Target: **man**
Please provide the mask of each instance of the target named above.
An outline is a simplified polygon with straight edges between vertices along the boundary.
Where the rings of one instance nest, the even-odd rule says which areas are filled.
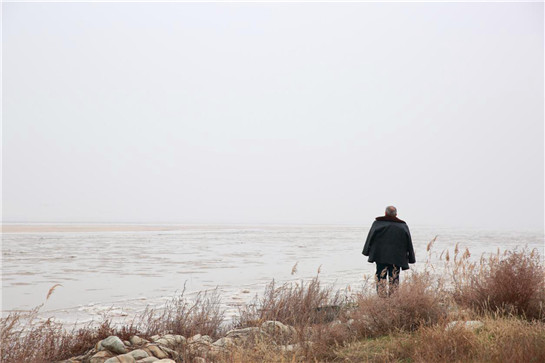
[[[377,217],[370,230],[365,243],[362,254],[369,257],[368,261],[371,263],[376,262],[377,270],[376,269],[377,292],[380,296],[390,295],[399,284],[399,278],[400,268],[404,270],[410,269],[408,265],[416,262],[410,233],[407,224],[403,221],[397,218],[397,209],[393,206],[387,206],[384,217]],[[389,281],[389,287],[385,276],[388,275]]]

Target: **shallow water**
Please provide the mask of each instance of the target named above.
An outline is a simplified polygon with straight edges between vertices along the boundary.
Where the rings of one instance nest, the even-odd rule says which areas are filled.
[[[308,280],[319,274],[322,283],[339,288],[359,288],[364,280],[364,275],[373,275],[374,268],[361,253],[368,228],[345,226],[194,226],[166,231],[122,231],[3,233],[2,290],[3,315],[15,310],[29,310],[43,303],[41,316],[53,316],[63,322],[83,322],[98,318],[107,311],[111,316],[131,316],[148,305],[159,307],[185,287],[188,296],[203,290],[218,288],[229,317],[235,314],[237,306],[264,291],[264,287],[273,279],[280,283],[296,280]],[[483,254],[523,247],[536,248],[544,255],[543,232],[500,232],[411,226],[411,231],[417,259],[416,269],[421,268],[428,257],[425,246],[436,236],[431,262],[439,265],[440,252],[458,243],[461,250],[468,248],[475,259]],[[46,302],[46,297],[50,288],[56,284],[61,284],[55,290]]]

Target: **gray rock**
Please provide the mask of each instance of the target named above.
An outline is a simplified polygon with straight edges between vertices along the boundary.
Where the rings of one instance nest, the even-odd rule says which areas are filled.
[[[137,363],[154,363],[159,361],[159,359],[155,357],[149,357],[147,358],[141,359],[136,362]]]
[[[190,354],[198,356],[205,356],[209,353],[213,346],[212,344],[205,340],[197,340],[187,344],[187,350]]]
[[[145,339],[141,338],[137,336],[132,336],[129,340],[132,345],[142,345],[146,343],[149,343],[149,341]]]
[[[162,359],[160,360],[154,362],[156,363],[177,363],[174,360],[170,359]]]
[[[247,338],[251,336],[258,335],[260,335],[264,333],[259,327],[247,327],[249,328],[244,328],[231,330],[227,333],[225,337],[234,338],[234,339],[239,338]]]
[[[141,349],[136,349],[138,350],[131,351],[129,354],[136,360],[138,360],[149,357],[148,353],[145,351]]]
[[[110,351],[114,353],[120,354],[127,353],[127,350],[120,338],[116,336],[109,336],[109,337],[101,341],[100,344],[103,348]]]
[[[154,341],[156,343],[162,346],[167,346],[165,347],[173,348],[177,346],[178,345],[183,345],[186,341],[185,337],[184,337],[180,335],[174,335],[168,334]],[[199,334],[197,337],[202,338]]]
[[[168,358],[168,354],[161,348],[158,346],[154,344],[150,344],[146,345],[146,347],[150,352],[152,355],[160,359],[167,358]]]
[[[445,330],[449,331],[455,328],[456,327],[460,327],[468,330],[472,330],[474,331],[478,330],[484,326],[484,323],[483,323],[479,321],[472,320],[474,321],[453,321],[448,324]]]
[[[278,321],[266,321],[261,325],[261,329],[265,332],[271,335],[291,336],[296,334],[296,330],[292,326],[286,325]]]
[[[227,348],[231,347],[235,345],[235,343],[233,339],[228,337],[224,337],[217,340],[217,341],[212,344],[215,346],[217,346],[223,348]]]
[[[118,356],[107,359],[104,363],[135,363],[136,361],[132,355],[128,354],[121,354],[123,355],[118,355]]]
[[[192,343],[200,340],[202,336],[201,334],[197,334],[193,336],[188,339],[187,341],[190,345]]]
[[[89,363],[103,363],[108,359],[114,356],[115,355],[111,352],[107,350],[103,350],[101,351],[100,351],[95,354],[90,358]]]

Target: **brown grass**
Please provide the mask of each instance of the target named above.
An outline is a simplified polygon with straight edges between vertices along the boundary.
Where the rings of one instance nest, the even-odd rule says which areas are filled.
[[[423,326],[414,332],[400,332],[372,339],[366,339],[355,342],[339,349],[335,353],[337,361],[352,362],[399,362],[403,361],[423,363],[438,362],[541,362],[545,361],[545,324],[538,322],[529,322],[515,318],[505,318],[497,316],[483,319],[485,326],[476,332],[459,327],[446,332],[444,323],[431,326]]]
[[[264,295],[260,298],[256,297],[253,303],[247,305],[241,308],[235,326],[239,327],[254,326],[260,325],[263,321],[274,320],[297,327],[303,327],[311,324],[315,324],[333,321],[340,313],[341,307],[346,300],[339,291],[334,293],[331,288],[323,288],[320,284],[318,277],[316,277],[309,282],[291,283],[287,283],[277,287],[274,281],[266,287]]]
[[[496,312],[506,315],[517,315],[532,320],[545,320],[545,270],[537,250],[529,251],[525,249],[520,251],[506,251],[504,255],[496,254],[486,259],[482,258],[480,265],[458,262],[454,280],[456,284],[455,297],[459,304],[470,307],[479,312]]]
[[[379,336],[398,331],[412,331],[417,329],[421,326],[427,326],[435,324],[446,318],[447,314],[447,296],[441,286],[434,282],[431,274],[425,273],[412,273],[389,298],[385,298],[374,295],[359,295],[357,301],[358,308],[353,314],[355,321],[355,329],[362,335],[368,337]]]
[[[98,341],[114,334],[124,340],[128,340],[131,336],[136,335],[147,338],[157,334],[179,334],[187,337],[198,333],[218,337],[222,332],[223,312],[220,308],[220,300],[217,291],[199,294],[191,303],[184,296],[184,292],[169,302],[162,311],[149,309],[134,318],[130,323],[123,325],[113,325],[107,317],[98,324],[93,325],[89,324],[80,328],[65,329],[62,325],[55,323],[51,320],[41,321],[37,319],[40,306],[27,315],[16,313],[0,320],[0,361],[4,363],[39,363],[57,361],[83,354],[91,349]]]
[[[231,327],[258,326],[266,320],[276,320],[295,327],[297,335],[286,340],[260,339],[234,349],[219,360],[227,362],[318,362],[326,361],[369,362],[533,362],[545,362],[545,321],[543,312],[545,303],[545,279],[543,263],[536,251],[513,251],[481,259],[479,263],[471,262],[469,250],[461,251],[457,245],[453,253],[443,252],[446,274],[431,267],[419,273],[404,273],[399,287],[390,297],[378,297],[371,285],[352,295],[323,286],[317,277],[308,282],[289,283],[278,286],[274,281],[266,287],[264,294],[240,309],[238,317]],[[98,324],[68,330],[50,320],[38,321],[39,307],[28,315],[12,314],[0,321],[0,362],[52,362],[83,354],[94,346],[96,342],[110,335],[117,335],[124,341],[134,334],[145,338],[169,333],[190,336],[201,333],[218,339],[225,331],[219,293],[215,291],[200,294],[190,302],[182,293],[160,310],[147,310],[125,325],[114,325],[106,318]],[[476,331],[467,330],[460,326],[446,331],[448,322],[462,319],[477,319],[484,322],[484,327]],[[182,351],[185,361],[190,361],[193,357]],[[293,349],[286,350],[281,346],[290,343]],[[52,286],[49,296],[57,286]]]

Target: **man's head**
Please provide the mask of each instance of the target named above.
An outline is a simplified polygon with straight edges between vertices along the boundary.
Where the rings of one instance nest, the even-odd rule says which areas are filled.
[[[386,206],[385,215],[387,216],[396,217],[397,215],[397,209],[393,206],[388,206],[387,208]]]

